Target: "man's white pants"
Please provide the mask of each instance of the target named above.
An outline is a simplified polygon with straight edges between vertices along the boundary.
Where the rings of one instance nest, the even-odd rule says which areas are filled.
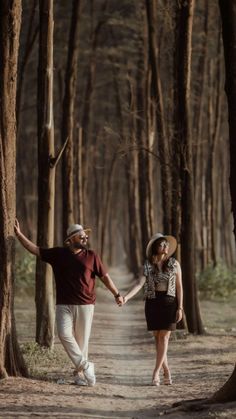
[[[94,311],[94,307],[93,303],[88,305],[56,305],[56,320],[58,336],[68,355],[78,371],[82,370],[87,367],[88,351],[88,347]]]

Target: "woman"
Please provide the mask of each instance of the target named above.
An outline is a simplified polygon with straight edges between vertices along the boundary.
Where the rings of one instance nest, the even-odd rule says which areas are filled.
[[[146,321],[148,330],[153,332],[156,344],[156,364],[153,373],[152,384],[156,386],[160,386],[160,371],[163,367],[164,377],[164,384],[168,385],[172,384],[171,373],[168,365],[167,356],[168,344],[171,332],[176,329],[176,323],[182,319],[183,305],[183,297],[181,273],[181,269],[178,261],[171,256],[176,251],[177,245],[176,239],[172,236],[167,236],[157,233],[150,240],[147,246],[146,251],[147,259],[144,264],[143,276],[138,282],[123,298],[123,305],[130,299],[144,286],[145,310]]]

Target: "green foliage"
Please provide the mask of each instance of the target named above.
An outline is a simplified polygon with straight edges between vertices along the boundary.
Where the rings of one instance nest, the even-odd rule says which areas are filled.
[[[202,298],[212,299],[217,298],[226,299],[236,294],[236,270],[230,270],[224,263],[219,261],[216,266],[210,265],[203,271],[197,275],[198,287]]]
[[[16,284],[16,288],[22,290],[22,289],[26,290],[30,290],[34,287],[35,281],[35,270],[36,260],[35,256],[24,250],[25,249],[21,250],[17,249],[16,256],[15,272]]]
[[[40,376],[46,378],[48,375],[48,371],[52,371],[53,369],[58,368],[58,364],[62,366],[65,362],[64,360],[65,356],[60,350],[54,348],[54,350],[48,348],[42,347],[35,342],[28,342],[21,345],[21,350],[27,365],[29,372],[30,376]]]

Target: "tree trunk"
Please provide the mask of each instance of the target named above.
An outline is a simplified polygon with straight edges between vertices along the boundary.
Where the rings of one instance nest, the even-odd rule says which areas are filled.
[[[226,2],[223,0],[219,0],[220,10],[222,22],[222,31],[224,50],[226,76],[225,87],[228,103],[229,132],[230,152],[230,189],[232,204],[232,208],[234,223],[234,233],[236,239],[236,190],[235,186],[236,182],[236,76],[235,78],[236,70],[236,2],[233,0],[229,0]],[[227,382],[214,394],[213,399],[218,402],[235,401],[236,399],[236,365],[233,372],[233,373]]]
[[[112,158],[111,159],[107,174],[106,175],[106,179],[105,186],[104,190],[105,200],[103,208],[103,217],[101,229],[101,247],[100,254],[102,260],[104,258],[105,250],[105,242],[108,224],[108,221],[111,203],[112,193],[112,184],[114,176],[116,166],[117,158],[117,154],[114,154]]]
[[[39,47],[38,86],[38,216],[37,243],[39,247],[52,247],[54,240],[54,212],[55,190],[55,167],[50,164],[50,160],[54,154],[54,130],[53,107],[53,4],[53,0],[40,0],[40,24]],[[36,306],[36,342],[42,346],[52,348],[54,339],[54,314],[53,291],[53,281],[51,265],[43,263],[39,257],[36,264],[36,294],[35,298]]]
[[[194,209],[193,167],[192,146],[192,141],[190,123],[190,85],[191,63],[191,44],[194,4],[194,0],[184,1],[178,1],[178,29],[179,51],[178,74],[178,112],[179,128],[177,133],[181,147],[181,211],[182,215],[181,220],[181,263],[183,272],[184,304],[188,330],[193,333],[203,333],[204,331],[201,320],[196,286],[195,269],[195,239],[194,224],[195,220]]]
[[[18,78],[17,89],[16,108],[17,130],[19,132],[20,120],[20,115],[23,89],[25,72],[33,47],[37,38],[38,33],[39,29],[38,25],[34,28],[34,23],[36,11],[38,0],[33,0],[32,7],[29,18],[28,28],[26,41],[26,45],[23,57],[21,64],[18,69]]]
[[[25,142],[24,144],[25,136],[20,134],[21,132],[21,117],[23,114],[21,111],[21,107],[24,97],[24,79],[28,63],[38,35],[39,28],[38,23],[35,27],[35,17],[38,0],[33,0],[29,18],[28,19],[28,27],[26,39],[26,43],[23,56],[20,63],[18,65],[18,73],[16,105],[17,134],[17,152],[16,165],[17,167],[16,172],[17,176],[16,181],[17,187],[17,195],[16,199],[17,215],[20,219],[24,218],[24,230],[29,238],[32,233],[30,225],[33,220],[29,211],[28,205],[26,197],[27,193],[27,183],[28,177],[25,169],[27,165],[25,161]]]
[[[236,141],[235,137],[236,129],[236,76],[235,78],[236,70],[236,4],[234,0],[229,0],[226,2],[219,0],[222,22],[222,31],[224,48],[225,66],[226,76],[225,87],[228,103],[229,138],[230,146],[230,176],[229,180],[232,204],[232,209],[234,221],[234,232],[236,237],[236,190],[235,186],[236,178]]]
[[[15,327],[14,308],[14,231],[15,209],[15,167],[16,149],[15,145],[16,141],[16,116],[15,112],[16,104],[17,70],[19,43],[19,37],[21,22],[21,0],[9,1],[6,0],[0,4],[0,87],[1,91],[0,112],[0,267],[0,287],[1,291],[0,296],[0,379],[9,375],[16,376],[27,376],[27,369],[20,351],[17,339]]]
[[[70,33],[69,38],[67,64],[65,79],[65,91],[63,103],[62,130],[62,144],[64,144],[68,137],[68,144],[63,159],[62,177],[63,191],[63,235],[65,238],[67,226],[74,223],[73,196],[74,198],[73,173],[73,142],[74,120],[74,111],[76,91],[77,79],[78,51],[78,38],[79,22],[80,0],[74,0],[72,9]]]
[[[213,158],[213,152],[212,154],[213,147],[212,143],[213,139],[213,127],[214,123],[213,106],[213,92],[214,88],[213,77],[213,60],[211,58],[208,65],[208,83],[209,89],[207,109],[208,138],[209,144],[208,148],[204,151],[207,155],[207,159],[205,181],[205,191],[207,191],[205,198],[206,229],[206,241],[205,245],[206,249],[206,260],[208,266],[212,261],[215,267],[217,261],[213,259],[212,239],[212,234],[213,234],[211,226],[211,215],[213,211],[213,193],[212,184]]]
[[[146,11],[143,8],[142,12],[144,16],[144,28],[142,36],[140,38],[140,47],[139,56],[140,58],[137,65],[136,84],[136,99],[137,111],[136,134],[136,139],[138,147],[138,160],[139,182],[139,200],[140,220],[141,232],[142,254],[142,260],[145,256],[145,250],[152,231],[152,227],[150,217],[150,204],[151,206],[149,190],[151,190],[150,185],[151,181],[150,176],[150,170],[149,153],[147,153],[148,148],[147,129],[147,108],[146,103],[147,87],[146,78],[148,73],[147,48],[147,24],[145,16]]]
[[[194,93],[198,99],[195,103],[193,111],[193,131],[192,129],[194,143],[193,156],[194,183],[195,197],[195,205],[198,216],[196,217],[195,224],[195,233],[196,265],[197,269],[203,270],[206,266],[205,259],[204,236],[205,222],[205,218],[204,216],[205,212],[202,207],[204,190],[203,189],[205,154],[204,155],[205,148],[202,142],[203,135],[204,133],[203,128],[205,105],[205,96],[207,76],[208,39],[209,27],[209,22],[210,18],[209,13],[209,4],[208,0],[204,0],[204,21],[203,34],[204,34],[201,47],[201,51],[197,67],[198,81],[197,87]]]
[[[82,127],[77,127],[77,175],[76,173],[77,181],[77,200],[78,204],[77,217],[76,219],[80,221],[78,222],[83,225],[84,223],[84,208],[83,201],[84,203],[83,194],[82,174],[83,160],[82,151],[83,135],[83,131]]]
[[[181,209],[181,191],[180,172],[181,168],[180,164],[181,146],[181,132],[179,116],[180,111],[179,94],[179,73],[181,74],[182,69],[181,66],[181,61],[182,57],[180,56],[182,49],[182,45],[180,48],[180,22],[178,6],[176,6],[175,29],[174,57],[173,63],[174,71],[174,84],[173,88],[174,92],[173,97],[173,136],[171,144],[171,157],[170,155],[172,166],[171,174],[172,176],[172,196],[171,203],[172,201],[171,212],[171,234],[176,238],[178,243],[180,243],[180,231]]]
[[[160,70],[158,65],[159,59],[158,54],[157,37],[156,28],[157,30],[156,13],[157,4],[155,0],[146,0],[146,7],[148,31],[149,57],[149,62],[151,69],[151,99],[155,102],[156,119],[155,117],[156,124],[156,128],[158,135],[158,145],[160,159],[161,177],[162,205],[164,209],[163,214],[163,231],[168,235],[171,231],[171,178],[169,156],[169,147],[165,124],[162,91],[160,76]]]
[[[223,386],[216,392],[214,394],[211,399],[213,401],[217,403],[221,403],[235,401],[236,399],[236,364],[235,366],[232,374]]]
[[[136,152],[131,152],[127,160],[126,165],[126,171],[128,191],[128,227],[127,225],[128,233],[128,242],[129,262],[129,268],[136,278],[140,273],[139,269],[143,260],[141,262],[140,255],[141,251],[140,246],[140,232],[138,214],[138,192],[137,173],[138,167],[137,156]]]
[[[216,74],[214,88],[216,92],[215,105],[214,113],[215,117],[213,130],[212,134],[211,145],[211,163],[212,167],[211,174],[211,214],[210,218],[211,232],[211,258],[215,266],[217,263],[216,245],[217,241],[216,237],[217,215],[217,209],[219,204],[219,200],[216,193],[218,189],[218,183],[216,178],[218,172],[216,162],[216,153],[219,140],[221,122],[222,96],[221,92],[222,90],[222,79],[221,56],[221,42],[220,29],[219,31],[219,35],[217,52],[216,65],[217,69]]]
[[[125,169],[127,177],[128,197],[128,224],[127,228],[128,232],[127,243],[128,241],[129,264],[129,268],[136,278],[140,273],[139,269],[144,260],[141,260],[141,245],[140,247],[141,239],[140,226],[139,211],[138,180],[139,176],[138,167],[138,156],[136,150],[130,152],[127,157],[125,164]],[[129,105],[130,125],[130,139],[131,145],[135,145],[136,120],[134,116],[136,107],[134,91],[132,82],[129,78],[130,101]]]

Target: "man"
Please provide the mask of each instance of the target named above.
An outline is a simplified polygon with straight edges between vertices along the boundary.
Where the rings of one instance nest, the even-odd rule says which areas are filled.
[[[51,264],[54,274],[56,286],[56,320],[58,335],[65,350],[73,363],[75,367],[75,383],[78,385],[87,385],[91,386],[95,385],[96,379],[94,369],[94,364],[88,360],[88,346],[90,335],[96,297],[95,292],[95,277],[98,276],[114,296],[117,304],[120,305],[123,300],[119,293],[117,288],[110,277],[99,257],[94,251],[87,249],[88,233],[92,230],[83,228],[82,225],[76,224],[70,226],[67,231],[67,236],[65,242],[66,247],[57,247],[46,249],[40,248],[30,241],[20,230],[19,222],[16,219],[15,226],[15,233],[20,242],[28,251],[37,256],[47,263]]]

